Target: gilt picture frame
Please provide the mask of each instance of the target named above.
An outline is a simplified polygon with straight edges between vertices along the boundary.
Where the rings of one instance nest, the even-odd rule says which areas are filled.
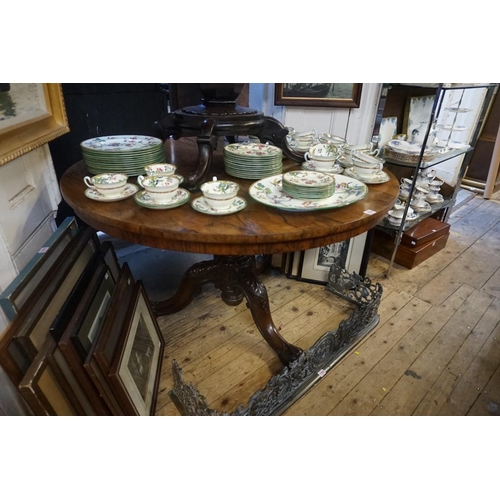
[[[361,99],[362,83],[275,83],[275,95],[274,104],[285,106],[320,107],[349,108],[359,108]]]
[[[5,164],[24,154],[25,154],[70,131],[66,113],[61,83],[13,83],[11,84],[0,84],[0,166]]]

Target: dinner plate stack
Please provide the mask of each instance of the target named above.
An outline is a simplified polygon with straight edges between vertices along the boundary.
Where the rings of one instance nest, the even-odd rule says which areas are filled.
[[[116,135],[92,138],[84,141],[80,144],[84,161],[90,173],[94,174],[119,172],[132,176],[141,175],[145,174],[144,167],[149,164],[165,162],[165,156],[163,146],[163,142],[159,139],[154,137],[138,135]]]
[[[282,180],[282,188],[285,193],[295,198],[313,200],[331,197],[334,193],[335,189],[335,179],[333,175],[318,172],[300,170],[284,173]]]
[[[278,147],[267,144],[257,143],[235,143],[225,146],[223,153],[224,164],[226,173],[234,177],[245,179],[260,179],[269,176],[280,174],[283,168],[282,159],[282,150]]]

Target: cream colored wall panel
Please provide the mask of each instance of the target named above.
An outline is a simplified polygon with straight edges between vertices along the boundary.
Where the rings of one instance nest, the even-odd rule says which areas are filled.
[[[50,237],[56,229],[56,225],[54,217],[51,212],[28,239],[14,255],[13,260],[17,269],[21,271],[28,263]]]
[[[15,255],[50,213],[54,216],[57,205],[56,193],[58,189],[57,182],[48,175],[47,171],[53,170],[49,149],[43,146],[0,167],[0,223],[10,255]],[[39,249],[33,248],[33,254]]]
[[[0,293],[4,290],[18,274],[17,270],[13,262],[7,246],[1,227],[0,228]]]

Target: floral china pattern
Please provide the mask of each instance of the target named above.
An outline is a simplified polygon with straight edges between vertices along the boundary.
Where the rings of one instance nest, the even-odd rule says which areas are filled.
[[[294,171],[283,174],[283,180],[288,183],[298,186],[306,186],[310,187],[321,186],[319,187],[328,186],[334,184],[334,176],[327,174],[323,174],[319,172],[307,171],[300,170],[298,171]]]
[[[243,156],[250,156],[259,157],[266,156],[268,157],[280,155],[282,154],[282,150],[278,147],[267,144],[257,143],[244,143],[236,144],[228,144],[224,149],[228,152]]]
[[[92,183],[96,185],[101,185],[114,184],[125,181],[128,177],[126,175],[119,173],[114,174],[100,174],[92,178]]]
[[[129,136],[125,135],[120,135],[118,136],[106,136],[98,137],[86,140],[81,143],[82,148],[99,151],[106,151],[119,152],[141,150],[157,146],[162,144],[161,140],[154,137],[138,135]]]
[[[286,194],[282,189],[282,175],[279,175],[262,179],[252,184],[249,189],[249,195],[257,201],[266,205],[288,211],[309,211],[336,208],[349,205],[365,198],[368,193],[368,187],[360,181],[354,181],[348,177],[337,175],[336,180],[339,186],[343,185],[341,189],[330,197],[317,200],[305,200],[294,198]]]

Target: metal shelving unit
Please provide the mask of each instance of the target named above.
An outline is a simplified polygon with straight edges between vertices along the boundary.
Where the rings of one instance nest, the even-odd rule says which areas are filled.
[[[465,176],[465,172],[477,140],[494,92],[496,84],[460,85],[440,84],[383,84],[379,104],[372,142],[378,137],[380,125],[383,116],[388,94],[393,87],[422,89],[433,91],[435,97],[417,162],[404,162],[382,156],[385,161],[386,168],[390,169],[390,165],[411,169],[410,174],[413,178],[400,226],[395,226],[384,220],[378,226],[381,230],[395,234],[394,250],[385,277],[389,277],[402,236],[403,232],[413,227],[426,218],[431,216],[442,210],[451,208],[454,204],[457,191],[460,186],[461,179]],[[478,118],[468,146],[461,149],[455,149],[444,152],[431,161],[423,162],[422,160],[431,132],[436,126],[439,117],[443,110],[444,95],[451,90],[463,90],[456,108],[460,109],[465,90],[485,88],[486,93],[483,99]],[[442,203],[431,205],[431,210],[420,215],[415,220],[407,221],[408,209],[416,186],[419,173],[423,170],[463,155],[465,156],[458,174],[458,181],[450,196],[446,197]],[[456,121],[458,111],[454,111],[455,115],[448,138],[450,140]],[[449,210],[444,211],[447,215]],[[451,112],[448,108],[446,112]]]

